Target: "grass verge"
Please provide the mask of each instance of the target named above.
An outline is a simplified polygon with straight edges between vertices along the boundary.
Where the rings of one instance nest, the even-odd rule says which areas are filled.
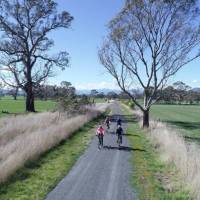
[[[131,160],[133,167],[134,171],[132,179],[133,187],[135,188],[137,195],[138,200],[190,200],[189,196],[187,192],[183,191],[176,180],[175,170],[173,166],[165,166],[159,158],[159,154],[155,149],[150,143],[145,134],[140,128],[137,121],[128,124],[127,134],[131,146],[134,150]],[[130,115],[133,113],[122,105],[122,110],[125,115]],[[173,188],[172,185],[172,181],[173,183]]]
[[[69,171],[86,148],[91,140],[92,136],[95,134],[93,129],[99,121],[100,121],[105,117],[102,115],[94,120],[88,123],[81,128],[69,139],[61,143],[56,147],[46,153],[37,160],[28,163],[4,184],[0,185],[0,200],[42,200],[58,183]]]

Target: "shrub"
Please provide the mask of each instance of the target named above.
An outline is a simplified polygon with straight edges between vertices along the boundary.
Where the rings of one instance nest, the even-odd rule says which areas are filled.
[[[120,101],[122,101],[122,103],[126,105],[132,109],[136,108],[135,107],[135,103],[130,99],[125,99],[127,100],[124,99]]]
[[[79,97],[74,94],[70,95],[63,97],[58,100],[58,110],[61,112],[67,112],[68,114],[72,114],[83,113],[87,112],[87,105],[90,105],[90,101],[88,97],[86,96]]]
[[[128,105],[130,108],[134,109],[135,105],[135,103],[133,101],[129,100]]]

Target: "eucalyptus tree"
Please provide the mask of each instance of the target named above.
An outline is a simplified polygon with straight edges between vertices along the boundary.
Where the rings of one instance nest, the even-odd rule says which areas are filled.
[[[1,34],[0,41],[0,53],[1,77],[4,82],[11,87],[18,87],[24,90],[26,94],[26,111],[35,112],[34,101],[34,90],[50,76],[54,75],[55,66],[63,70],[68,66],[69,60],[68,52],[63,51],[51,56],[49,51],[54,45],[54,41],[50,38],[49,34],[58,29],[62,28],[66,29],[70,27],[73,18],[67,11],[59,12],[57,10],[57,3],[52,0],[0,0],[0,30]]]
[[[198,4],[187,0],[174,1],[158,0],[128,0],[119,14],[109,23],[108,28],[109,33],[99,50],[99,57],[102,64],[107,70],[116,80],[122,91],[127,94],[143,113],[143,127],[149,127],[149,112],[151,107],[159,98],[159,94],[166,85],[168,80],[178,72],[181,68],[199,57],[200,53],[198,47],[200,43],[200,21]],[[137,87],[142,88],[144,93],[144,102],[142,105],[136,98],[132,90]]]

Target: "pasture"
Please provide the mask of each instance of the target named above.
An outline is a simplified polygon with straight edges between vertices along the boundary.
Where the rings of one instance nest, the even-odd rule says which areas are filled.
[[[7,115],[7,114],[1,112],[8,112],[9,114],[13,114],[24,113],[25,111],[25,101],[24,97],[18,97],[18,99],[17,100],[13,100],[13,98],[9,96],[4,96],[6,97],[1,97],[0,102],[0,117]],[[44,111],[48,111],[55,108],[56,104],[56,102],[49,100],[45,101],[37,100],[36,99],[35,104],[36,111],[40,112]]]
[[[96,103],[106,103],[106,102],[105,98],[95,98],[94,101]]]
[[[0,98],[0,117],[5,116],[9,114],[20,114],[25,113],[25,98],[20,96],[20,97],[17,98],[17,100],[15,100],[10,96],[5,96]],[[37,112],[41,112],[53,110],[56,106],[56,102],[52,100],[40,100],[36,99],[35,102],[35,107]],[[94,99],[95,103],[106,103],[106,102],[104,98],[96,98]],[[9,113],[4,113],[7,112]]]
[[[181,130],[181,131],[184,135],[186,139],[197,141],[200,141],[200,106],[196,105],[154,105],[151,110],[151,115],[154,119],[158,119],[171,125]]]

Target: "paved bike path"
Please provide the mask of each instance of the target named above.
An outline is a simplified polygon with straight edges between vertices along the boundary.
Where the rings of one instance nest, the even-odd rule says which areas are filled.
[[[132,188],[130,184],[130,175],[132,171],[129,161],[131,153],[133,153],[129,147],[127,139],[123,136],[123,141],[122,148],[119,150],[116,142],[117,138],[114,133],[116,128],[116,122],[112,122],[111,127],[109,133],[104,136],[104,146],[106,147],[100,150],[97,147],[98,138],[95,137],[92,141],[89,147],[86,151],[80,158],[69,173],[57,186],[47,197],[46,200],[135,200],[135,195]],[[116,121],[117,115],[121,114],[119,105],[116,102],[112,107],[113,114],[114,116],[113,121]],[[122,124],[125,126],[125,123]]]

